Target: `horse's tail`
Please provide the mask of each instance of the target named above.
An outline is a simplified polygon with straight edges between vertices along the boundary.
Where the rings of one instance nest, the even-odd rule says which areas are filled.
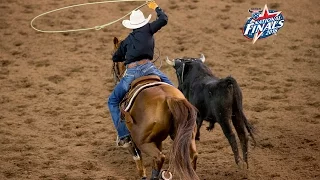
[[[255,147],[256,144],[256,141],[253,134],[253,127],[248,121],[248,120],[245,115],[243,111],[242,100],[242,93],[240,88],[238,84],[234,78],[230,76],[226,78],[226,79],[231,86],[232,84],[233,92],[233,97],[234,101],[233,108],[241,117],[240,119],[244,121],[243,122],[247,130],[247,131],[252,139]]]
[[[174,138],[173,147],[170,160],[170,164],[173,164],[174,171],[177,172],[181,179],[188,180],[198,180],[199,178],[193,168],[192,164],[190,160],[190,148],[192,140],[192,136],[196,125],[197,109],[185,99],[181,99],[175,98],[169,97],[171,98],[167,98],[167,103],[172,114],[174,119],[173,123],[176,130]]]

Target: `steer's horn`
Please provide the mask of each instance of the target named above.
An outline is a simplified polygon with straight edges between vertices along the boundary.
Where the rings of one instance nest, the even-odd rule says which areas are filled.
[[[199,59],[204,63],[205,62],[205,58],[204,54],[201,54]]]
[[[168,59],[170,58],[166,57],[166,61],[169,65],[174,66],[175,66],[175,62],[171,60]]]

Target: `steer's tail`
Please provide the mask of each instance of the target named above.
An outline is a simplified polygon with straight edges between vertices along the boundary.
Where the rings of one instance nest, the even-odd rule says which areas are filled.
[[[254,129],[253,127],[248,121],[243,111],[242,100],[242,93],[240,88],[237,82],[233,77],[230,76],[226,78],[226,79],[229,85],[231,85],[233,90],[233,108],[233,116],[238,116],[239,118],[238,120],[243,122],[245,126],[247,131],[254,142],[255,145],[256,143],[253,133]]]
[[[248,136],[246,132],[245,133],[246,129],[252,139],[255,147],[256,145],[256,141],[253,134],[253,128],[248,121],[243,111],[242,100],[242,93],[240,88],[238,84],[235,79],[230,76],[226,78],[227,83],[228,81],[228,86],[232,95],[232,122],[240,140],[241,145],[243,154],[243,158],[247,165],[247,169],[249,167],[248,164]]]

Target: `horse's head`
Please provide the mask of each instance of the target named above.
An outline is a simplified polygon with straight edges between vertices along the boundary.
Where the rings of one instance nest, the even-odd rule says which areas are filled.
[[[119,82],[122,77],[122,76],[124,73],[126,68],[125,67],[124,62],[113,62],[112,71],[114,79],[115,84]],[[120,38],[114,37],[113,41],[114,47],[114,49],[113,53],[116,52],[116,51],[119,47],[122,41]]]

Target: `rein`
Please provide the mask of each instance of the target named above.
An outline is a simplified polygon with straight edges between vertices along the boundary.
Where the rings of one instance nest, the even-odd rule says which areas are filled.
[[[112,69],[115,82],[115,83],[119,82],[125,71],[124,71],[121,75],[119,71],[118,64],[115,62],[113,62],[113,64]]]

